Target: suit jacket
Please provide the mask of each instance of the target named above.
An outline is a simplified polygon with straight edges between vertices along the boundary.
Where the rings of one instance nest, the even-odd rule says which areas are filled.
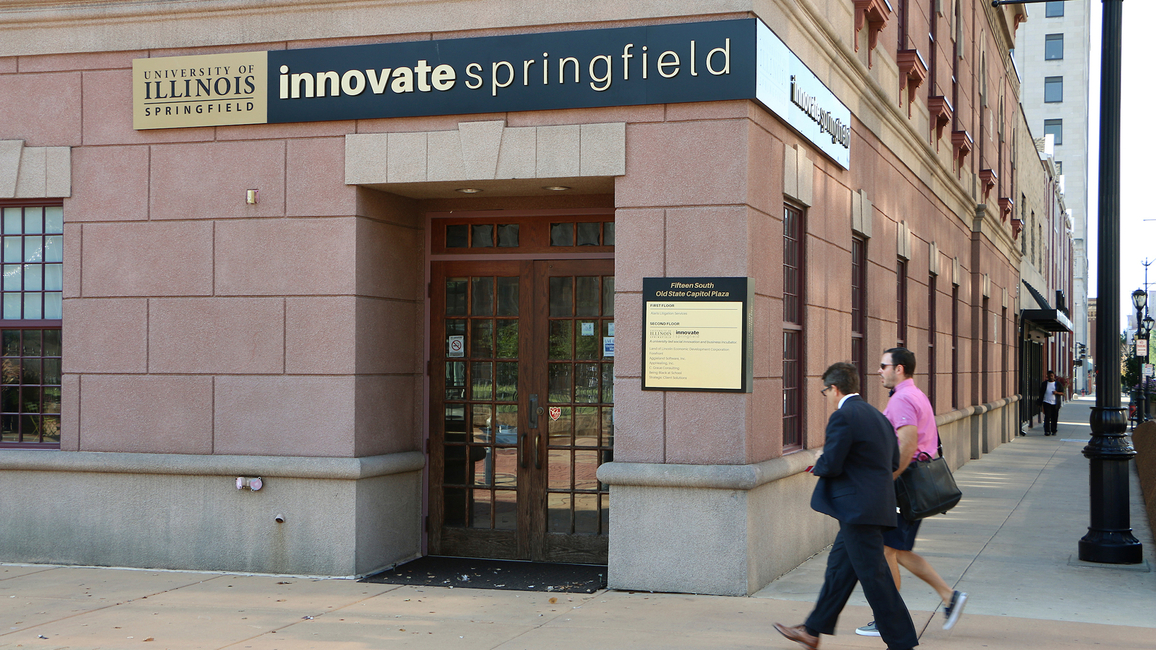
[[[829,417],[823,454],[816,463],[812,472],[820,477],[812,496],[811,506],[814,510],[831,516],[845,523],[894,527],[896,523],[896,498],[892,474],[900,465],[900,453],[894,429],[884,415],[857,395],[852,395]]]

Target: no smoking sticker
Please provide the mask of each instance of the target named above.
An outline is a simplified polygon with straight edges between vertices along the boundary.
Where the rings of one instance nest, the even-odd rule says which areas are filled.
[[[464,357],[464,335],[454,335],[447,338],[447,357]]]

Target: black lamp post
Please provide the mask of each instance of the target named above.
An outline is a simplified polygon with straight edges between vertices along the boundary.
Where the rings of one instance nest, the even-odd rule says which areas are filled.
[[[1103,0],[1099,178],[1098,294],[1105,305],[1097,311],[1096,358],[1103,360],[1096,376],[1096,403],[1090,418],[1092,437],[1082,453],[1089,459],[1090,521],[1088,532],[1079,542],[1079,560],[1102,563],[1137,564],[1142,562],[1142,546],[1131,531],[1129,509],[1129,461],[1137,455],[1127,435],[1127,415],[1121,404],[1119,364],[1111,361],[1119,358],[1119,309],[1114,306],[1120,295],[1119,270],[1120,219],[1120,124],[1122,41],[1122,0]]]
[[[1153,325],[1156,325],[1156,321],[1150,316],[1144,316],[1140,323],[1140,338],[1144,340],[1144,352],[1140,355],[1140,422],[1148,422],[1148,377],[1144,375],[1144,368],[1148,363],[1151,351],[1148,347],[1149,341],[1149,336],[1153,331]]]
[[[1142,289],[1136,289],[1131,295],[1136,314],[1136,329],[1134,337],[1134,348],[1133,353],[1138,365],[1139,375],[1134,393],[1136,404],[1136,410],[1138,422],[1146,421],[1143,388],[1143,363],[1140,342],[1141,338],[1146,338],[1144,312],[1147,300],[1146,292]],[[1146,357],[1147,352],[1145,348],[1143,357]]]

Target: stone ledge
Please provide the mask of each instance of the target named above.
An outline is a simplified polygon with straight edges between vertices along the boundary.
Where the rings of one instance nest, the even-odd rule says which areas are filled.
[[[406,452],[358,458],[246,456],[236,455],[197,455],[41,450],[15,449],[0,451],[0,471],[82,472],[175,475],[244,476],[346,480],[356,480],[419,471],[425,467],[425,456],[420,452]]]
[[[979,415],[984,413],[993,411],[1019,401],[1022,397],[1018,394],[985,404],[969,406],[946,413],[938,415],[935,417],[937,427],[941,427],[974,415]]]
[[[752,490],[762,485],[804,472],[808,466],[812,466],[820,455],[819,450],[804,450],[756,464],[738,465],[696,465],[614,462],[602,464],[597,471],[598,480],[609,485],[653,487],[740,490]]]

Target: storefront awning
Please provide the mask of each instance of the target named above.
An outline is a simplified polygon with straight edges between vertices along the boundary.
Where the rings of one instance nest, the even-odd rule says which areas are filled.
[[[1022,309],[1021,318],[1025,321],[1031,322],[1034,326],[1049,332],[1073,332],[1073,325],[1068,316],[1058,309],[1053,308],[1039,292],[1026,281],[1022,281],[1040,308],[1034,309]]]

